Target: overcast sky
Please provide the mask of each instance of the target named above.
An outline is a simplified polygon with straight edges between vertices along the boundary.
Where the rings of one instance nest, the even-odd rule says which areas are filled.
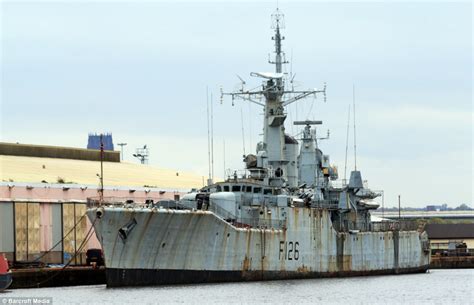
[[[150,165],[192,171],[207,177],[206,85],[214,94],[214,127],[215,175],[223,177],[223,141],[226,146],[226,168],[243,168],[242,112],[246,153],[254,152],[262,130],[261,108],[238,101],[233,108],[230,100],[219,101],[219,86],[231,91],[239,84],[236,73],[246,79],[249,88],[260,85],[260,80],[248,76],[251,71],[272,71],[267,59],[273,48],[270,18],[276,2],[117,2],[31,2],[3,1],[1,13],[1,141],[85,147],[88,132],[112,132],[115,142],[126,142],[126,161],[136,162],[131,155],[136,147],[146,144],[151,148]],[[296,119],[319,119],[325,123],[317,132],[322,136],[330,129],[330,138],[319,145],[343,175],[348,107],[352,100],[352,85],[356,87],[357,147],[357,167],[373,189],[384,189],[386,206],[395,206],[398,194],[402,194],[402,204],[421,207],[430,204],[472,204],[473,192],[472,163],[473,154],[472,57],[472,7],[470,3],[410,2],[388,3],[279,2],[280,8],[285,14],[285,23],[283,48],[292,64],[286,66],[286,71],[296,73],[296,89],[321,88],[327,81],[327,100],[310,98],[288,108],[287,132],[294,135],[299,131],[289,123]],[[353,169],[354,161],[351,134],[348,166]]]

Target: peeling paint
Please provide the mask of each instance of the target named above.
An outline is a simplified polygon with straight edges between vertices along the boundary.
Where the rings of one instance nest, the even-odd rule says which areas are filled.
[[[309,278],[324,274],[338,276],[365,273],[378,273],[407,270],[418,270],[429,264],[429,253],[425,253],[422,249],[423,234],[416,231],[390,232],[360,232],[351,234],[346,232],[337,232],[333,229],[329,211],[304,208],[294,209],[298,212],[288,212],[287,229],[270,229],[242,228],[234,226],[208,211],[171,210],[167,209],[126,209],[114,207],[106,207],[102,218],[96,221],[95,228],[98,238],[102,243],[107,268],[133,270],[172,270],[218,272],[244,272],[243,279],[263,279],[270,273],[275,277],[299,277],[294,274],[306,274]],[[124,244],[118,236],[118,230],[132,217],[136,219],[137,225]],[[87,214],[92,220],[95,216],[95,209],[90,209]]]

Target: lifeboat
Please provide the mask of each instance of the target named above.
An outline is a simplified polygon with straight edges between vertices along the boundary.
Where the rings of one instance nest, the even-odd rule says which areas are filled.
[[[0,254],[0,291],[7,289],[10,286],[12,282],[12,273],[8,265],[8,261],[5,256],[4,254]]]

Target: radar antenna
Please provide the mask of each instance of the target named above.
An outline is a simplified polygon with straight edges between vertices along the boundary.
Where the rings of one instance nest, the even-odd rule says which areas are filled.
[[[281,34],[281,30],[285,27],[284,20],[284,16],[278,8],[272,15],[272,28],[274,32],[272,39],[274,42],[274,59],[268,61],[275,67],[273,72],[251,72],[250,76],[257,77],[262,80],[262,84],[252,89],[248,89],[244,88],[245,81],[238,76],[242,83],[241,89],[233,92],[225,92],[221,87],[221,102],[224,96],[230,96],[232,101],[233,106],[235,99],[247,101],[263,107],[264,111],[263,142],[257,149],[263,153],[261,156],[265,156],[265,166],[268,174],[265,179],[271,180],[274,186],[280,186],[287,185],[286,182],[285,170],[288,162],[284,154],[284,141],[285,137],[284,130],[284,125],[287,115],[284,107],[310,96],[315,96],[322,93],[326,102],[326,83],[322,89],[294,90],[293,84],[295,76],[292,72],[288,80],[287,73],[283,72],[282,65],[288,63],[285,58],[285,54],[282,49],[282,41],[286,38]],[[285,82],[289,82],[289,84],[292,88],[285,89]]]
[[[282,73],[282,64],[286,64],[289,62],[285,60],[285,55],[282,49],[282,41],[286,38],[280,34],[280,30],[285,28],[284,18],[284,14],[280,12],[277,7],[276,12],[272,14],[272,24],[271,28],[275,30],[275,34],[272,38],[275,42],[275,61],[268,60],[270,64],[274,64],[276,68],[276,73]]]
[[[265,104],[259,101],[263,95],[267,97],[269,91],[273,91],[281,101],[283,107],[287,106],[297,101],[312,95],[314,96],[318,93],[322,93],[324,102],[326,102],[326,83],[324,83],[323,89],[316,89],[300,90],[296,91],[292,88],[289,90],[285,90],[283,80],[282,65],[289,63],[285,58],[285,54],[282,50],[282,41],[286,38],[282,35],[280,30],[285,28],[284,15],[278,8],[272,15],[272,23],[271,27],[275,32],[271,39],[275,42],[274,46],[275,59],[267,61],[271,64],[275,65],[275,72],[253,72],[249,74],[252,76],[262,78],[268,82],[269,79],[273,85],[263,87],[259,86],[250,90],[245,90],[243,86],[247,83],[238,75],[236,76],[240,79],[242,85],[240,90],[236,92],[224,92],[221,86],[221,104],[225,95],[231,96],[233,106],[235,98],[243,100],[265,107]],[[295,74],[291,76],[290,83],[293,84],[295,78]],[[289,98],[285,100],[284,99],[285,94],[289,96]]]

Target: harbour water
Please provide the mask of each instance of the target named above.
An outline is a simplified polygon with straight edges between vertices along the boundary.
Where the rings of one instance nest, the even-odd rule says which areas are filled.
[[[135,288],[118,288],[108,289],[104,285],[11,290],[0,293],[0,303],[8,305],[8,299],[21,297],[30,298],[52,298],[52,304],[317,304],[470,304],[474,304],[474,269],[446,269],[442,270],[431,270],[427,273],[419,274],[321,279],[234,283],[168,286]]]

